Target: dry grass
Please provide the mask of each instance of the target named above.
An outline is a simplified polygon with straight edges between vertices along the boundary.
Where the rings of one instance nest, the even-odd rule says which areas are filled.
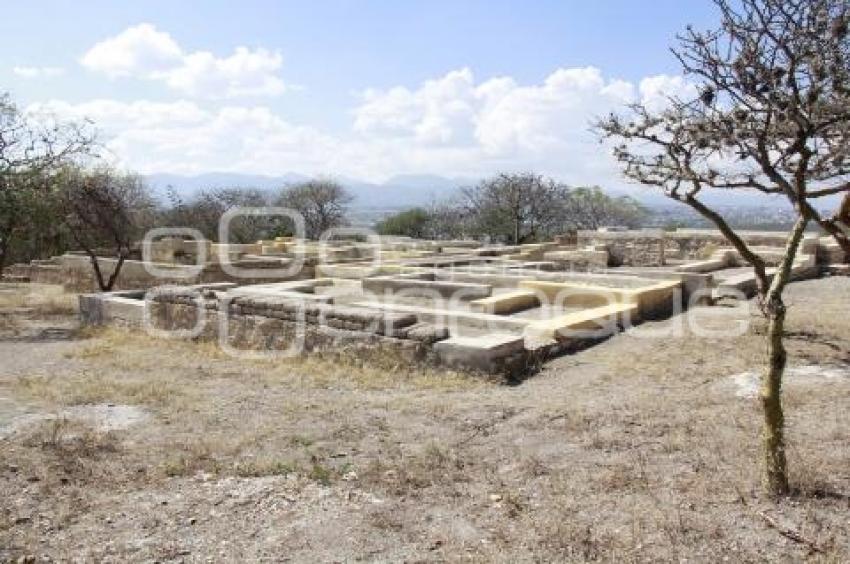
[[[51,451],[61,458],[90,458],[99,453],[114,453],[118,447],[118,441],[114,434],[99,430],[91,424],[78,420],[71,419],[57,415],[49,419],[40,421],[30,428],[22,438],[22,443],[28,446],[41,448],[46,451]]]
[[[189,391],[165,377],[149,374],[139,375],[135,377],[109,375],[85,371],[69,376],[24,376],[15,380],[12,387],[13,392],[20,397],[29,401],[38,401],[51,406],[64,406],[106,403],[140,405],[155,407],[172,406],[183,403]]]
[[[850,382],[786,386],[790,469],[795,495],[782,501],[762,496],[758,481],[758,402],[736,397],[726,378],[759,365],[764,341],[756,330],[738,339],[700,338],[690,333],[671,339],[642,339],[630,333],[547,364],[542,373],[512,388],[449,373],[413,369],[391,356],[368,363],[335,356],[313,356],[275,361],[244,361],[224,355],[214,343],[155,340],[137,333],[106,329],[93,332],[71,347],[63,374],[32,376],[10,384],[11,395],[43,406],[108,402],[150,405],[152,420],[112,434],[52,428],[47,422],[31,432],[0,443],[0,499],[15,500],[5,514],[0,506],[0,546],[9,545],[9,559],[36,552],[60,559],[163,559],[167,553],[179,558],[260,559],[285,551],[295,561],[435,561],[467,559],[475,561],[847,561],[850,547],[846,524],[850,485],[850,422],[845,407],[850,399]],[[850,301],[831,304],[822,325],[800,307],[816,307],[832,287],[820,281],[792,287],[797,312],[789,323],[791,363],[837,362],[848,349]],[[17,524],[19,506],[33,515],[47,514],[50,523]],[[794,541],[766,521],[763,514],[807,541]]]
[[[212,340],[162,340],[143,333],[108,327],[87,331],[88,341],[79,350],[69,354],[69,358],[102,362],[114,368],[144,370],[153,367],[163,370],[178,370],[192,363],[224,363],[238,367],[233,374],[239,377],[256,377],[265,385],[286,384],[321,388],[334,387],[347,387],[369,390],[387,389],[399,386],[425,390],[472,390],[495,385],[495,383],[459,372],[431,367],[413,365],[394,351],[382,349],[371,350],[361,356],[345,353],[327,353],[267,359],[243,359],[228,355]],[[152,357],[151,350],[157,350]]]
[[[59,317],[66,318],[76,314],[78,308],[76,295],[65,293],[61,286],[49,285],[34,285],[0,284],[0,331],[18,334],[25,330],[30,320],[54,320]]]
[[[78,301],[77,294],[65,293],[61,286],[47,285],[27,285],[26,291],[13,291],[17,288],[5,288],[8,290],[0,293],[0,311],[16,310],[33,318],[74,315],[78,310]]]

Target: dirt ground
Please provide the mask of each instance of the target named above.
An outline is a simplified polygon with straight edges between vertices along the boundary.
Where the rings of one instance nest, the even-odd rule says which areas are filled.
[[[114,329],[91,331],[76,327],[72,298],[51,287],[0,285],[0,561],[414,561],[795,561],[848,562],[850,553],[850,279],[837,277],[796,283],[788,288],[791,368],[785,391],[793,497],[775,501],[760,494],[758,464],[759,407],[751,389],[764,345],[758,322],[743,336],[733,336],[738,322],[751,320],[746,307],[698,308],[670,321],[643,325],[587,350],[551,361],[540,373],[514,386],[429,369],[314,358],[272,362],[231,359],[211,344],[159,340]],[[691,326],[714,332],[698,336]]]

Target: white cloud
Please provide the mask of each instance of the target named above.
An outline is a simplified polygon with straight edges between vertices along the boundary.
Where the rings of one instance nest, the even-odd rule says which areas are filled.
[[[238,47],[230,57],[218,59],[208,52],[198,52],[187,55],[183,60],[183,65],[163,74],[170,87],[193,96],[202,96],[206,93],[224,92],[226,97],[232,97],[248,95],[266,95],[271,96],[283,93],[286,88],[284,82],[275,74],[282,66],[282,57],[279,53],[260,48],[252,51],[244,47]]]
[[[55,101],[31,105],[27,111],[76,120],[91,119],[103,132],[101,140],[113,155],[115,163],[141,172],[170,172],[191,174],[209,171],[260,172],[278,174],[293,170],[321,171],[329,156],[336,152],[338,141],[311,128],[290,124],[265,107],[245,107],[227,106],[214,110],[203,109],[194,102],[184,100],[165,103],[142,101],[127,103],[111,100],[95,100],[80,104]]]
[[[237,47],[231,56],[218,58],[208,51],[185,52],[169,34],[158,30],[151,24],[144,23],[129,28],[117,35],[97,43],[83,55],[80,61],[83,66],[93,71],[100,72],[112,78],[131,77],[162,81],[171,88],[186,95],[211,98],[231,98],[248,95],[265,96],[277,95],[285,91],[286,86],[277,74],[282,66],[282,55],[262,48]]]
[[[426,81],[418,88],[395,87],[382,91],[370,90],[364,93],[362,103],[354,112],[354,130],[363,139],[371,142],[381,149],[372,153],[404,171],[419,172],[431,171],[455,175],[488,174],[501,169],[533,169],[558,176],[572,182],[603,182],[617,175],[613,163],[589,129],[592,120],[635,100],[639,89],[632,83],[604,78],[599,68],[579,68],[556,69],[539,84],[521,85],[512,77],[494,77],[478,83],[470,69],[453,70],[442,77]],[[647,95],[654,95],[663,90],[664,84],[657,81],[647,85]]]
[[[384,92],[369,90],[364,95],[364,103],[357,109],[354,126],[355,130],[366,134],[379,133],[391,135],[412,135],[420,142],[442,144],[461,141],[456,136],[471,125],[476,97],[472,72],[467,68],[450,72],[438,79],[427,81],[415,92],[403,87],[396,87]]]
[[[31,66],[16,66],[12,69],[14,74],[23,78],[51,78],[64,74],[64,69],[60,67],[44,66],[45,67]]]
[[[101,72],[111,77],[135,76],[152,77],[158,73],[167,71],[181,65],[184,55],[177,42],[167,33],[158,31],[152,24],[143,23],[125,30],[116,36],[104,40],[96,44],[83,55],[80,61],[82,65],[91,70]]]
[[[400,86],[365,92],[352,112],[351,130],[332,133],[286,121],[265,106],[224,106],[212,110],[186,100],[167,103],[97,100],[82,104],[52,102],[38,107],[66,117],[91,117],[105,132],[109,147],[126,165],[142,172],[192,173],[217,170],[272,174],[288,172],[327,173],[377,180],[399,173],[430,173],[451,176],[482,176],[502,170],[533,170],[577,184],[623,185],[616,164],[588,128],[592,120],[637,99],[660,104],[669,93],[688,92],[689,85],[676,76],[648,77],[637,84],[604,77],[597,68],[557,69],[539,83],[522,85],[510,77],[496,77],[477,82],[471,70],[463,68],[426,81],[417,87]],[[231,64],[235,69],[246,63],[238,61]],[[253,83],[251,88],[264,88],[263,83]]]

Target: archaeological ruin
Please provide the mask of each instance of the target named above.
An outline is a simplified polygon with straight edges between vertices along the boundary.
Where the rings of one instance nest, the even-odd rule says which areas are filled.
[[[675,231],[578,231],[546,243],[511,246],[485,245],[472,241],[437,241],[375,236],[318,242],[285,238],[236,245],[166,237],[139,246],[136,259],[124,262],[115,292],[82,294],[79,299],[82,321],[92,325],[112,324],[146,329],[161,337],[215,339],[233,354],[280,355],[328,351],[392,351],[405,359],[492,374],[522,375],[555,355],[587,346],[645,320],[665,319],[693,306],[708,307],[720,300],[750,297],[756,292],[754,274],[717,231],[682,229]],[[64,284],[69,290],[86,291],[94,287],[88,256],[70,253],[55,258],[9,267],[7,277],[13,280]],[[848,270],[844,255],[832,239],[808,234],[791,271],[795,280]],[[743,238],[771,266],[782,257],[785,234],[752,231]],[[101,268],[109,272],[116,260],[101,257]]]

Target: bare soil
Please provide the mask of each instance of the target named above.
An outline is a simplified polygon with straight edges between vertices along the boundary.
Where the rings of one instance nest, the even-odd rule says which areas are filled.
[[[850,379],[844,376],[850,366],[850,279],[836,277],[791,284],[788,290],[790,364],[807,377],[789,378],[785,393],[793,496],[775,501],[762,494],[759,485],[759,405],[750,394],[741,394],[735,376],[760,370],[763,348],[761,326],[749,307],[698,308],[670,321],[642,325],[587,350],[551,361],[540,373],[514,387],[433,369],[313,358],[270,362],[231,359],[211,344],[160,340],[116,329],[93,331],[77,328],[70,297],[51,287],[0,285],[0,560],[89,561],[567,561],[850,562]],[[744,336],[732,337],[736,323],[753,321]],[[818,378],[816,366],[833,376]]]

